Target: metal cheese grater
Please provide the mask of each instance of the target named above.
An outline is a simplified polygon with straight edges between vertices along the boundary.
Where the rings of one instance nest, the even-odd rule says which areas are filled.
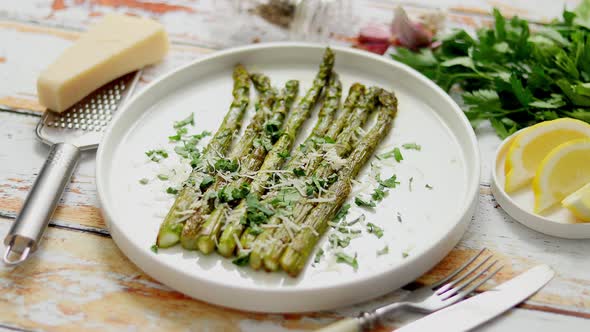
[[[38,139],[51,146],[49,155],[31,189],[20,212],[4,240],[7,247],[3,259],[6,264],[18,264],[26,260],[29,255],[36,250],[42,235],[49,222],[64,189],[69,181],[81,155],[81,152],[96,149],[108,124],[114,113],[132,93],[140,76],[140,70],[121,77],[101,87],[67,110],[61,113],[46,111],[35,129]]]

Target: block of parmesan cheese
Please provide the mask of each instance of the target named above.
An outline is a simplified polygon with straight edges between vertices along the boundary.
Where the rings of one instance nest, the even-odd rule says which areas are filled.
[[[40,75],[37,82],[37,87],[39,102],[44,106],[53,111],[62,112],[101,86],[121,76],[162,60],[168,49],[168,38],[162,25],[152,20],[117,14],[111,14],[104,17],[100,22],[93,26],[68,48],[47,68]]]

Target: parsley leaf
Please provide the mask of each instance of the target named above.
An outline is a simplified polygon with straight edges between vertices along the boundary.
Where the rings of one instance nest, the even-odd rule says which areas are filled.
[[[344,263],[349,265],[355,269],[356,270],[358,269],[359,265],[357,260],[357,256],[356,252],[353,257],[341,252],[334,254],[337,258],[336,262],[339,263]]]
[[[379,249],[376,253],[378,257],[379,256],[384,255],[389,253],[389,248],[390,247],[386,246],[385,247],[380,250]]]
[[[346,217],[351,207],[351,205],[347,203],[345,204],[344,204],[336,214],[333,219],[334,222],[339,222]]]
[[[227,172],[236,172],[239,166],[237,161],[223,158],[220,158],[215,162],[214,167],[217,170],[219,170]]]
[[[378,156],[381,159],[385,159],[394,158],[397,162],[401,162],[403,160],[403,156],[401,153],[400,149],[397,147],[394,148],[394,149],[388,152],[382,154]]]
[[[396,188],[400,183],[401,182],[397,181],[397,177],[395,174],[391,176],[391,177],[384,180],[381,180],[379,177],[377,180],[380,185],[389,188]]]
[[[148,158],[152,161],[154,162],[158,162],[163,159],[168,158],[168,152],[162,149],[158,149],[160,150],[150,150],[146,152],[145,153]]]
[[[314,258],[314,263],[317,264],[320,262],[322,257],[324,253],[324,250],[322,248],[318,248],[320,249],[316,252],[316,254]]]
[[[532,30],[527,20],[516,17],[505,19],[497,8],[493,12],[495,24],[479,29],[473,36],[461,29],[439,39],[440,45],[434,49],[425,49],[415,52],[399,47],[391,57],[420,71],[447,91],[459,86],[463,100],[463,109],[474,128],[484,121],[489,121],[499,137],[505,138],[518,130],[543,121],[566,117],[573,117],[590,123],[590,54],[588,50],[590,22],[590,1],[583,1],[574,11],[563,10],[563,19]]]
[[[233,260],[232,259],[232,263],[238,266],[245,266],[248,264],[250,256],[249,252],[248,254],[240,256]]]
[[[367,225],[367,229],[368,233],[374,234],[378,237],[376,238],[381,238],[383,235],[383,229],[376,225],[372,223],[368,223]]]
[[[188,117],[180,121],[175,122],[173,126],[176,129],[178,129],[188,125],[194,125],[194,113],[191,113]]]
[[[164,174],[158,174],[157,177],[159,180],[164,181],[168,180],[169,178],[169,176]]]
[[[166,191],[169,194],[175,195],[178,194],[178,189],[172,187],[168,187]]]
[[[294,168],[293,171],[294,175],[296,175],[298,177],[305,176],[305,172],[302,168],[298,167],[299,168]]]
[[[153,253],[157,254],[158,252],[159,246],[158,248],[157,244],[155,244],[151,246],[150,249]]]
[[[199,189],[203,192],[212,184],[215,182],[215,178],[213,176],[209,175],[205,175],[203,179],[199,185]]]
[[[371,196],[371,197],[374,202],[378,202],[382,201],[385,197],[387,193],[384,186],[380,185],[374,190],[374,191]]]
[[[405,143],[407,144],[403,144],[402,147],[407,150],[414,150],[421,151],[421,146],[415,143]]]
[[[182,139],[183,135],[187,133],[188,131],[188,129],[183,127],[178,129],[175,135],[171,136],[168,137],[170,141],[179,141]]]
[[[139,183],[143,185],[145,185],[149,183],[149,180],[147,178],[143,178],[139,180]]]
[[[365,207],[372,208],[376,207],[376,204],[372,201],[367,201],[357,196],[354,200],[355,204],[360,207]]]

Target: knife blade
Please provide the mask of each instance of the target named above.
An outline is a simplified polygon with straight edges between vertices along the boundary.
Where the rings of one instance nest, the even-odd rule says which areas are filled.
[[[548,265],[539,265],[500,285],[492,289],[429,315],[400,328],[395,331],[400,332],[447,331],[466,331],[478,326],[499,315],[522,302],[535,293],[554,277],[554,272]]]

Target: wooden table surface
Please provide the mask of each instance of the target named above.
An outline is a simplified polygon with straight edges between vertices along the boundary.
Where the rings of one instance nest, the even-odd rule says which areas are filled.
[[[23,331],[110,330],[166,331],[172,330],[219,331],[302,331],[313,330],[343,316],[354,315],[377,304],[403,296],[404,291],[396,291],[372,302],[331,311],[302,314],[268,315],[234,311],[191,299],[160,284],[135,267],[118,249],[110,237],[100,213],[96,196],[93,153],[86,153],[83,158],[60,203],[38,253],[24,265],[14,268],[0,267],[0,329]],[[211,0],[54,0],[3,1],[0,7],[0,239],[8,231],[48,152],[47,147],[35,140],[34,129],[43,110],[36,100],[35,83],[38,73],[78,37],[79,32],[108,12],[116,11],[152,17],[166,25],[173,42],[170,54],[164,62],[146,70],[141,79],[142,85],[172,69],[221,48],[258,39],[263,41],[278,37],[260,21],[248,33],[237,38]],[[438,266],[421,278],[420,282],[431,282],[460,264],[465,258],[486,246],[507,266],[489,285],[502,282],[539,263],[547,263],[555,269],[556,277],[540,292],[524,304],[480,329],[486,331],[536,330],[541,331],[590,331],[590,241],[557,239],[535,232],[521,225],[505,214],[491,195],[489,183],[491,159],[499,141],[488,127],[477,130],[483,164],[478,211],[462,241]],[[490,22],[489,11],[496,5],[507,15],[517,14],[540,24],[560,15],[563,7],[573,8],[578,1],[526,0],[451,0],[402,2],[383,0],[355,1],[357,18],[353,30],[367,22],[390,22],[395,4],[402,3],[412,16],[442,8],[448,13],[447,26],[472,29]],[[385,331],[415,319],[418,315],[401,314]],[[343,37],[333,43],[342,43]]]

